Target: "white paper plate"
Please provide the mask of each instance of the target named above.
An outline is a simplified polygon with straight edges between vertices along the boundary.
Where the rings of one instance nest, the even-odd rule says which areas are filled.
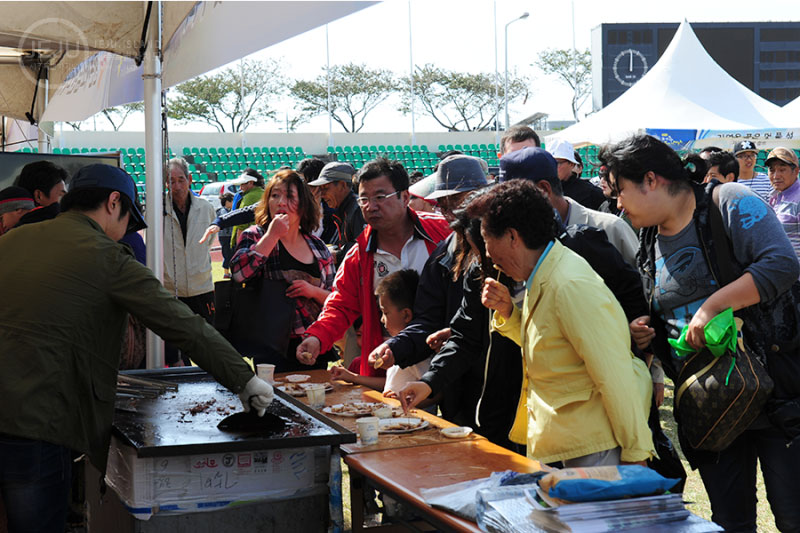
[[[472,428],[465,426],[458,427],[450,427],[441,429],[441,433],[446,437],[455,439],[459,438],[463,438],[469,436],[472,432]]]
[[[408,417],[398,417],[400,418],[380,419],[379,422],[379,433],[388,434],[399,434],[408,433],[424,429],[429,426],[429,422],[418,418]],[[397,427],[399,426],[413,426],[411,427]]]
[[[277,388],[290,395],[298,397],[306,396],[306,389],[310,386],[314,384],[311,383],[289,383],[291,384],[278,385]],[[333,391],[333,385],[327,382],[326,383],[322,383],[325,387],[325,392],[327,393]]]
[[[337,416],[354,418],[366,416],[372,416],[373,410],[384,404],[378,403],[355,402],[351,404],[338,404],[326,407],[322,409],[322,412],[326,414]],[[357,411],[339,411],[345,405],[359,408]]]
[[[287,376],[286,375],[286,380],[292,383],[301,383],[309,380],[310,379],[310,375],[297,374],[292,374]]]

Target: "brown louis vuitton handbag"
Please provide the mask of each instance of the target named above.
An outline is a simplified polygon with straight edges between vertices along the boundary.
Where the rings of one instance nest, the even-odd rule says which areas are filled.
[[[680,371],[676,383],[675,412],[687,443],[695,449],[716,452],[724,450],[744,431],[751,425],[763,410],[772,392],[773,382],[765,368],[743,342],[740,334],[735,353],[729,350],[717,358],[707,348],[689,357]],[[741,331],[741,321],[737,318],[738,325]]]

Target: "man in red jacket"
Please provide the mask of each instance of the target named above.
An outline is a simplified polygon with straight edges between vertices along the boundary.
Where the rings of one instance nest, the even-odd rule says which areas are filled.
[[[367,225],[345,257],[337,273],[334,283],[334,290],[327,299],[318,319],[304,333],[305,338],[297,348],[296,356],[301,363],[313,364],[319,354],[329,350],[357,317],[363,316],[360,374],[368,376],[382,375],[385,370],[372,368],[368,363],[368,354],[384,340],[379,311],[374,291],[380,279],[395,271],[410,268],[420,272],[432,250],[451,232],[442,215],[430,213],[416,213],[408,208],[409,194],[409,181],[407,172],[399,162],[379,158],[365,164],[354,177],[358,190],[358,202]]]

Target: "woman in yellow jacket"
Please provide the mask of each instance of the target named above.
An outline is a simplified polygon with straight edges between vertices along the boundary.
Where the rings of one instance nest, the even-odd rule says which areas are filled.
[[[647,420],[652,390],[650,375],[644,364],[631,353],[627,321],[619,304],[600,278],[582,258],[557,242],[552,207],[531,181],[513,180],[501,184],[469,206],[469,215],[482,218],[481,232],[485,240],[487,252],[498,269],[517,281],[526,281],[524,299],[521,309],[514,305],[507,287],[488,277],[482,293],[483,305],[494,310],[492,327],[522,346],[524,361],[523,388],[515,422],[510,435],[512,442],[527,443],[528,456],[545,463],[561,462],[565,466],[592,466],[631,463],[642,464],[653,455],[654,448]]]

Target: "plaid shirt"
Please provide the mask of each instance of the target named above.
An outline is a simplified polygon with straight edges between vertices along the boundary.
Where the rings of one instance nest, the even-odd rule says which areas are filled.
[[[266,232],[266,229],[258,225],[254,225],[241,233],[230,264],[233,281],[244,282],[260,276],[273,280],[284,280],[290,283],[298,279],[306,281],[315,286],[321,287],[329,291],[333,289],[333,283],[336,271],[333,257],[325,244],[318,238],[308,234],[302,234],[319,264],[321,278],[312,277],[307,273],[296,270],[283,270],[279,260],[280,241],[266,257],[252,249]],[[322,305],[312,299],[302,297],[295,298],[296,310],[292,326],[292,337],[300,337],[309,325],[315,321],[321,310]]]

